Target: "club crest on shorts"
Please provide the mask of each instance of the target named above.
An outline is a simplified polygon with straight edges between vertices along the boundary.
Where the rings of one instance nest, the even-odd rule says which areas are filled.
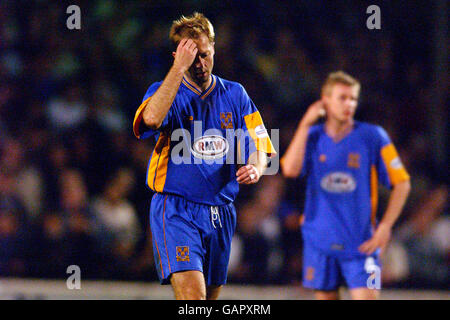
[[[311,281],[314,279],[314,273],[315,269],[312,267],[307,267],[306,274],[306,280]]]
[[[177,262],[183,261],[188,262],[189,262],[189,247],[187,246],[177,246],[176,249],[176,258]]]

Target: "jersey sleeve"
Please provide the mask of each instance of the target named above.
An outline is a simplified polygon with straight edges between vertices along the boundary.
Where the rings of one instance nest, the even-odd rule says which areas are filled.
[[[159,132],[167,128],[172,112],[172,108],[170,108],[160,127],[156,130],[151,129],[144,124],[142,120],[143,116],[143,112],[144,108],[149,100],[150,100],[161,84],[160,82],[156,83],[153,83],[148,89],[143,99],[141,104],[137,110],[134,117],[133,126],[133,132],[135,136],[139,139],[145,139],[153,136]]]
[[[300,177],[304,177],[306,175],[310,172],[312,165],[313,154],[314,150],[316,147],[318,138],[319,138],[318,134],[318,130],[316,126],[314,126],[309,129],[308,134],[305,151],[303,163],[301,172],[300,173]]]
[[[257,108],[244,89],[240,84],[240,92],[241,114],[243,119],[242,124],[242,128],[250,138],[245,139],[245,163],[247,163],[249,155],[256,151],[260,151],[266,153],[270,157],[274,157],[277,153],[270,139],[267,131],[265,127],[261,116]]]
[[[400,159],[396,149],[385,130],[377,125],[375,132],[376,146],[376,158],[375,160],[378,179],[381,183],[387,187],[391,187],[396,184],[410,179],[410,177],[403,165]]]

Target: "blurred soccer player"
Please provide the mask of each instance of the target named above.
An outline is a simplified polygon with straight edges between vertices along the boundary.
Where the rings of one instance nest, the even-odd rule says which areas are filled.
[[[300,122],[290,145],[280,163],[284,176],[293,178],[302,175],[307,175],[306,199],[302,229],[304,244],[303,286],[314,289],[316,299],[339,299],[338,288],[345,282],[353,299],[376,299],[379,295],[379,290],[374,290],[378,280],[372,278],[380,276],[379,254],[386,246],[390,238],[392,227],[399,216],[410,190],[409,176],[402,164],[395,148],[387,134],[381,127],[353,120],[358,101],[360,86],[359,82],[344,72],[340,71],[330,74],[322,88],[321,99],[310,106]],[[376,224],[377,197],[378,182],[392,188],[387,208],[380,222]],[[325,124],[314,125],[317,120],[326,114]]]
[[[150,220],[157,271],[162,284],[172,283],[176,299],[216,299],[226,279],[232,237],[235,229],[236,214],[233,202],[239,190],[239,184],[252,184],[258,182],[267,165],[268,156],[276,154],[258,111],[242,86],[235,82],[225,80],[212,74],[214,59],[214,30],[209,20],[203,14],[195,13],[191,16],[174,21],[170,31],[170,38],[177,50],[173,52],[174,62],[164,80],[151,85],[136,113],[133,125],[134,134],[140,139],[155,136],[157,141],[148,166],[147,185],[156,193],[151,201]],[[182,143],[186,144],[189,151],[188,162],[179,162],[174,147],[179,146],[178,137],[171,135],[178,129],[184,129]],[[238,137],[226,138],[227,130],[243,129],[251,137],[237,148]],[[238,166],[235,161],[225,161],[232,151],[245,147],[243,166]],[[200,136],[195,136],[195,126],[201,124]],[[215,134],[209,133],[215,128]]]

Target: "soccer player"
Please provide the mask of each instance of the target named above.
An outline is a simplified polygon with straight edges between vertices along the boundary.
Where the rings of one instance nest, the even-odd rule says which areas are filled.
[[[321,99],[310,106],[300,122],[291,143],[281,161],[283,176],[293,178],[303,175],[307,176],[306,198],[302,231],[304,241],[303,282],[304,287],[315,289],[315,299],[339,299],[338,289],[345,282],[353,299],[376,299],[379,295],[379,285],[380,270],[379,254],[386,246],[390,238],[392,227],[400,214],[410,190],[410,179],[398,156],[397,152],[386,132],[378,126],[353,120],[357,106],[360,88],[360,83],[348,74],[338,71],[329,75],[322,88]],[[376,222],[378,182],[392,189],[386,210],[380,222]],[[326,115],[326,123],[314,125],[319,118]]]
[[[268,164],[268,158],[276,154],[259,112],[241,84],[220,78],[213,74],[215,36],[212,24],[203,14],[195,13],[190,16],[174,21],[170,31],[170,39],[177,51],[173,52],[174,62],[163,82],[152,83],[134,117],[133,130],[137,138],[142,139],[154,136],[157,142],[149,163],[147,175],[147,186],[155,192],[150,207],[150,221],[157,272],[162,284],[171,283],[176,299],[217,299],[222,285],[226,282],[231,240],[235,229],[236,214],[233,202],[239,190],[239,184],[253,184],[258,182]],[[229,134],[229,132],[238,129],[247,134]],[[240,166],[236,158],[243,159]],[[242,135],[250,138],[242,140]]]

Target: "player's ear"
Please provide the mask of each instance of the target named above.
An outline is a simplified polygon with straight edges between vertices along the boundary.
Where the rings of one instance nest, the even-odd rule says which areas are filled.
[[[327,107],[329,100],[329,96],[326,94],[322,94],[321,97],[321,99],[324,105],[326,111],[327,111]]]
[[[175,59],[176,52],[172,52],[173,59],[174,57]]]

